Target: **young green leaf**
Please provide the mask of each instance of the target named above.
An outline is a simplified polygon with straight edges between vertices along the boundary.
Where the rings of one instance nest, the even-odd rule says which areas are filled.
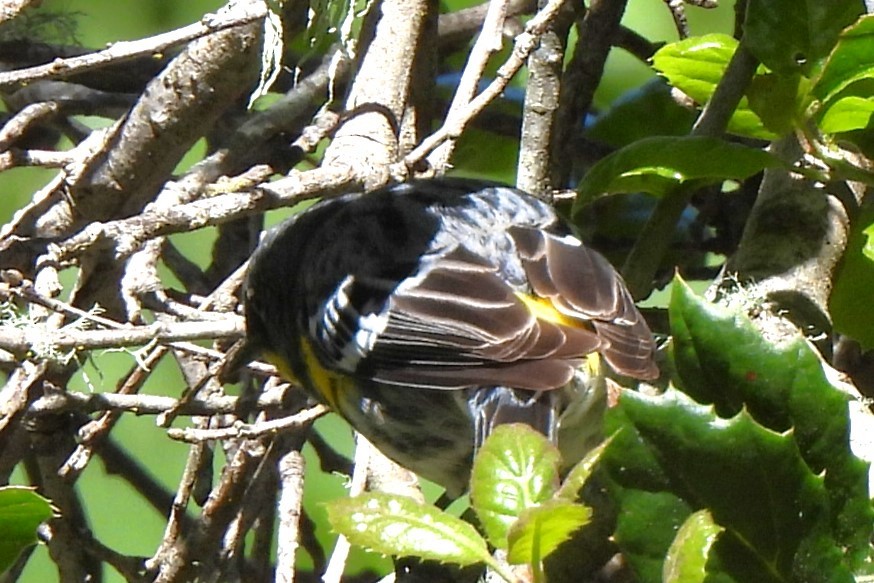
[[[835,100],[822,112],[819,123],[820,130],[825,133],[837,133],[863,129],[867,128],[874,112],[874,100],[867,98],[849,95]]]
[[[874,289],[874,210],[864,209],[854,221],[849,241],[829,302],[830,313],[833,319],[835,330],[856,340],[867,350],[874,349],[874,307],[870,291]]]
[[[327,503],[328,519],[334,531],[345,536],[350,542],[376,552],[396,556],[411,556],[463,566],[493,562],[486,543],[471,525],[430,505],[425,505],[407,497],[371,492],[356,497],[333,500]]]
[[[846,29],[840,36],[813,87],[812,91],[827,110],[831,101],[841,95],[846,96],[845,90],[851,85],[861,81],[874,79],[874,15],[869,15],[859,19],[854,25]]]
[[[487,439],[477,454],[473,464],[470,493],[471,503],[490,542],[498,548],[507,549],[507,534],[510,526],[525,509],[533,507],[551,498],[558,488],[560,456],[558,450],[540,433],[525,424],[507,424],[498,426]]]
[[[53,510],[49,501],[38,494],[31,488],[16,486],[7,486],[0,488],[0,533],[0,573],[8,569],[18,556],[21,551],[37,542],[36,530],[40,523],[52,517]]]
[[[569,501],[575,501],[578,497],[579,493],[591,475],[604,453],[606,449],[612,441],[614,437],[610,437],[588,452],[581,461],[576,464],[569,472],[556,495],[557,498],[562,498]]]
[[[574,208],[575,213],[587,202],[599,195],[621,192],[647,192],[660,196],[689,181],[696,180],[703,184],[718,183],[728,179],[741,180],[778,163],[774,157],[764,151],[708,137],[692,136],[688,137],[654,137],[638,141],[609,155],[593,166],[578,186],[579,196]]]
[[[717,538],[724,528],[715,523],[711,514],[708,510],[700,510],[690,515],[678,531],[665,559],[663,571],[663,583],[703,583],[708,575],[706,566],[709,558],[711,549]]]
[[[778,432],[791,431],[801,456],[815,474],[824,473],[825,487],[829,495],[832,533],[838,543],[847,549],[851,566],[864,559],[874,524],[874,513],[868,498],[867,465],[852,454],[849,445],[849,411],[846,396],[830,384],[823,371],[819,359],[809,344],[800,339],[785,345],[777,346],[767,341],[742,313],[710,304],[695,296],[679,278],[674,285],[669,311],[674,341],[675,364],[685,391],[701,403],[713,403],[721,417],[729,417],[743,410],[765,427]]]
[[[667,79],[669,83],[690,97],[697,103],[702,106],[710,100],[716,87],[724,75],[727,66],[738,46],[738,41],[732,37],[724,34],[706,34],[667,44],[656,52],[653,57],[653,67]],[[745,96],[739,103],[728,124],[728,131],[733,134],[769,140],[775,138],[776,134],[765,126],[757,114],[750,107],[748,100]]]
[[[591,516],[591,509],[583,505],[554,498],[532,508],[526,509],[513,524],[508,533],[508,559],[511,564],[521,564],[538,565],[577,530],[587,524]]]

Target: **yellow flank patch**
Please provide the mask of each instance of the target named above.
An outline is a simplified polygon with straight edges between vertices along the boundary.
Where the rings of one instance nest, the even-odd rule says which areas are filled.
[[[323,367],[315,353],[312,344],[308,339],[304,338],[301,342],[301,352],[309,379],[312,386],[322,397],[333,410],[338,410],[338,393],[343,384],[347,381],[342,375],[328,370]]]
[[[276,367],[281,377],[290,382],[309,387],[316,390],[321,398],[325,402],[332,408],[337,410],[337,399],[340,389],[347,380],[341,375],[328,370],[323,367],[316,356],[311,343],[304,338],[301,343],[301,352],[306,370],[308,383],[296,376],[292,370],[290,364],[278,353],[274,351],[267,351],[264,355],[265,360]]]
[[[277,352],[271,351],[266,351],[263,356],[265,360],[271,364],[276,368],[283,379],[289,382],[297,384],[301,384],[299,379],[296,378],[288,362],[283,359]]]
[[[526,306],[529,310],[538,320],[542,320],[569,327],[585,327],[585,322],[565,315],[558,311],[549,299],[539,297],[519,292],[515,292],[517,296]]]
[[[589,374],[593,377],[596,377],[602,374],[602,362],[600,354],[596,352],[587,354],[585,365]]]

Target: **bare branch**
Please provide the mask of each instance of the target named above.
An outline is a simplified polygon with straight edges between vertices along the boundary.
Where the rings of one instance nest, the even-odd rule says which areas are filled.
[[[240,3],[246,5],[244,10],[236,8],[232,11],[222,10],[214,14],[207,14],[197,23],[170,32],[139,40],[118,42],[103,51],[64,59],[58,59],[48,64],[10,72],[0,73],[0,90],[7,89],[18,84],[31,82],[36,80],[63,77],[115,64],[138,57],[158,54],[170,48],[196,39],[215,32],[261,20],[266,16],[265,5],[257,3]]]
[[[414,167],[433,152],[440,144],[449,139],[457,139],[471,120],[504,91],[513,77],[524,64],[531,53],[536,47],[539,39],[562,7],[564,0],[551,0],[544,9],[540,11],[526,24],[525,32],[516,37],[513,51],[504,64],[498,69],[495,79],[467,105],[455,120],[446,120],[441,128],[429,136],[416,148],[405,157],[403,162],[408,169]]]
[[[253,439],[273,435],[291,429],[299,429],[310,424],[316,419],[327,413],[328,409],[322,405],[318,405],[291,416],[248,424],[238,421],[229,427],[210,429],[186,428],[168,428],[168,434],[171,438],[191,443],[196,443],[205,441],[238,438]]]

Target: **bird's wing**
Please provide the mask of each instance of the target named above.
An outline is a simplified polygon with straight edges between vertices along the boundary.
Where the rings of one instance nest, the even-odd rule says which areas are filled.
[[[389,280],[350,276],[339,287],[325,315],[320,319],[313,335],[325,354],[334,354],[332,366],[385,383],[443,389],[496,385],[535,390],[553,389],[565,385],[586,355],[607,345],[591,327],[582,322],[563,321],[532,312],[529,302],[500,276],[495,265],[461,246],[434,259],[412,276],[405,279],[393,289],[384,308],[369,314],[355,307],[356,287],[377,288],[394,284]]]
[[[558,312],[572,318],[577,318],[589,321],[598,335],[607,345],[600,351],[615,372],[641,379],[652,379],[659,375],[653,359],[654,345],[651,332],[619,275],[602,255],[587,248],[577,239],[571,236],[562,237],[536,229],[514,227],[510,230],[533,291],[537,296],[548,299]]]
[[[543,391],[565,385],[587,354],[598,350],[618,373],[643,379],[652,379],[659,373],[652,359],[653,343],[650,331],[617,273],[601,255],[588,249],[574,237],[556,235],[539,229],[514,227],[509,230],[533,293],[523,294],[504,281],[493,263],[461,246],[432,260],[415,274],[399,282],[351,276],[339,287],[332,317],[316,336],[333,345],[337,367],[384,383],[446,389],[494,385]],[[354,297],[368,296],[355,288],[377,289],[392,288],[388,302],[378,311],[355,310]]]

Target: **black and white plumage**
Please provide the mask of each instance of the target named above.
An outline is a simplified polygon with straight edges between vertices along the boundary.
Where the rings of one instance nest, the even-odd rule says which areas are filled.
[[[353,194],[322,201],[270,233],[253,256],[245,294],[249,340],[318,398],[330,405],[391,458],[455,491],[463,490],[472,450],[496,421],[525,421],[552,436],[568,398],[558,396],[569,385],[588,355],[597,352],[619,374],[648,380],[657,376],[651,334],[617,273],[602,256],[583,245],[549,205],[515,189],[480,181],[445,178],[404,183],[367,194]]]

